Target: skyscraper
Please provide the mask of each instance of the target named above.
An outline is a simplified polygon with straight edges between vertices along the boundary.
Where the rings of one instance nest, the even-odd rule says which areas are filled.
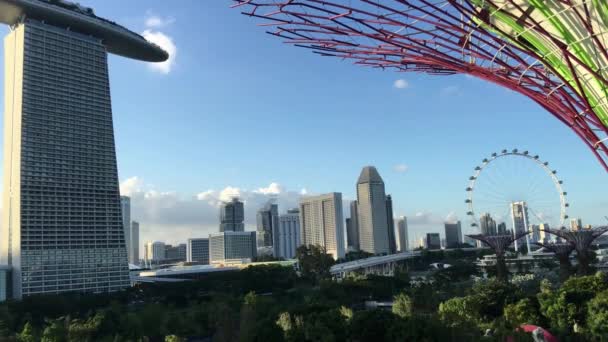
[[[278,204],[273,204],[269,202],[262,208],[257,212],[257,240],[258,238],[257,247],[273,247],[273,231],[278,228],[279,221],[278,208]]]
[[[506,223],[504,222],[502,222],[497,225],[497,235],[507,235],[508,233],[506,227]]]
[[[461,222],[459,221],[455,223],[450,223],[446,222],[445,224],[446,248],[458,248],[462,243],[462,239]]]
[[[256,232],[252,231],[243,231],[237,232],[228,231],[224,232],[211,234],[209,238],[209,247],[210,263],[222,263],[233,260],[234,261],[246,259],[252,259],[257,256],[256,239]]]
[[[122,221],[122,227],[123,227],[125,243],[127,251],[127,255],[130,263],[131,261],[132,248],[131,241],[131,214],[130,197],[126,196],[120,196],[121,207]]]
[[[545,229],[550,229],[550,227],[548,223],[541,223],[539,227],[540,233],[540,242],[544,243],[548,243],[552,240],[556,240],[553,237],[553,235],[546,232]]]
[[[489,213],[485,213],[480,216],[480,226],[481,234],[486,235],[497,235],[497,227],[496,222],[491,216]]]
[[[395,254],[397,251],[396,247],[395,228],[394,223],[393,210],[392,199],[390,195],[386,195],[386,209],[388,236],[388,240],[389,254]]]
[[[194,262],[202,264],[209,264],[209,238],[192,238],[188,240],[187,249],[187,262]]]
[[[385,187],[383,181],[375,167],[371,166],[367,166],[362,169],[357,184],[358,224],[359,228],[360,249],[369,253],[376,254],[386,254],[390,252],[389,245],[389,237]]]
[[[0,0],[0,21],[13,26],[5,39],[5,71],[4,198],[0,242],[1,261],[12,267],[12,296],[17,299],[29,295],[72,291],[93,292],[111,292],[129,286],[127,249],[121,215],[107,60],[107,52],[148,61],[162,61],[167,59],[166,53],[137,34],[107,20],[95,16],[92,9],[83,10],[64,1],[48,2],[42,1]]]
[[[341,193],[330,193],[317,196],[313,196],[302,198],[300,202],[300,240],[302,244],[307,246],[314,245],[318,245],[324,247],[327,253],[332,254],[334,259],[343,258],[345,254],[344,241],[344,224],[342,206],[342,197]]]
[[[401,216],[398,221],[399,244],[399,251],[402,252],[409,250],[409,243],[408,234],[407,219],[405,216]]]
[[[583,225],[582,224],[582,220],[579,218],[572,218],[570,221],[570,229],[573,231],[577,231],[581,229],[582,229]]]
[[[358,208],[357,201],[350,201],[350,225],[347,229],[347,235],[348,247],[352,250],[357,252],[360,248],[359,232],[358,215]]]
[[[510,206],[511,208],[511,215],[513,227],[513,234],[517,234],[519,233],[528,231],[528,211],[526,202],[512,202]],[[515,250],[518,251],[519,249],[519,240],[514,241]],[[528,251],[530,250],[530,245],[529,236],[526,236],[526,239]]]
[[[131,228],[131,247],[130,262],[133,264],[138,264],[140,256],[139,255],[139,222],[135,221],[132,221]]]
[[[166,246],[164,242],[154,241],[156,242],[147,242],[145,245],[144,255],[144,259],[149,262],[158,262],[166,259]]]
[[[441,243],[440,234],[438,233],[427,233],[426,236],[426,242],[425,244],[427,249],[441,249]]]
[[[287,213],[279,216],[279,224],[277,228],[273,233],[274,238],[274,244],[273,249],[275,258],[276,257],[287,259],[293,259],[296,255],[296,250],[300,243],[300,230],[299,209],[295,208],[296,209],[289,209]]]
[[[220,207],[220,232],[231,231],[241,232],[244,231],[244,205],[236,196],[229,202],[222,203]]]

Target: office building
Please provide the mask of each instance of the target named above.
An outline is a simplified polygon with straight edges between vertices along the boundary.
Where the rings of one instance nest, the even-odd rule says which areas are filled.
[[[394,222],[393,211],[392,199],[390,195],[386,195],[386,210],[388,234],[388,238],[389,254],[395,254],[397,251],[396,245],[395,230]]]
[[[577,231],[581,229],[582,229],[583,225],[582,224],[582,220],[579,218],[574,218],[570,220],[570,229],[573,231]]]
[[[427,249],[441,249],[441,243],[440,234],[438,233],[427,233],[426,236],[426,242],[425,244]]]
[[[458,248],[463,242],[462,237],[461,222],[459,221],[455,223],[445,223],[445,248]]]
[[[486,235],[497,235],[497,227],[496,222],[491,216],[489,213],[485,213],[480,216],[480,228],[481,234]]]
[[[187,244],[180,244],[175,246],[171,245],[165,245],[165,260],[173,262],[177,262],[186,261],[187,253]]]
[[[542,242],[541,239],[541,235],[540,226],[538,225],[530,225],[530,233],[531,231],[530,241],[534,243],[538,242]]]
[[[397,226],[398,226],[399,244],[399,251],[402,252],[409,250],[409,243],[408,234],[407,219],[405,216],[401,216],[398,221]]]
[[[209,238],[192,238],[188,239],[187,248],[187,262],[192,263],[197,263],[206,265],[210,263],[209,260],[210,251],[209,248]]]
[[[274,232],[275,242],[273,248],[275,258],[276,257],[286,259],[292,259],[296,257],[296,250],[300,243],[300,228],[299,209],[296,208],[288,210],[286,214],[280,215],[278,221],[279,223],[277,228]]]
[[[513,233],[518,234],[522,232],[527,232],[529,228],[528,225],[528,210],[526,202],[512,202],[510,206],[511,211],[511,215],[513,227]],[[530,244],[529,235],[525,236],[528,252],[530,249]],[[514,242],[515,250],[518,251],[519,249],[520,240],[519,239]]]
[[[362,170],[357,183],[357,194],[359,237],[360,241],[360,249],[366,252],[378,255],[390,253],[389,242],[389,236],[385,188],[383,181],[375,167],[371,166],[366,166]]]
[[[541,223],[539,226],[539,240],[538,242],[544,243],[548,243],[555,240],[553,235],[546,232],[545,229],[550,229],[550,227],[548,223]]]
[[[222,263],[239,260],[252,260],[257,256],[256,239],[256,232],[245,231],[241,232],[226,231],[209,235],[209,254],[210,263]]]
[[[505,235],[509,234],[508,230],[507,232],[506,223],[504,222],[502,222],[497,225],[497,235]]]
[[[130,262],[133,264],[139,264],[140,257],[139,252],[139,235],[140,227],[139,222],[135,221],[132,221],[131,226],[131,249]]]
[[[220,209],[220,232],[226,232],[230,231],[237,232],[244,232],[244,204],[239,199],[235,197],[229,202],[225,202],[221,204]]]
[[[130,263],[131,261],[131,248],[132,250],[131,241],[131,212],[130,197],[126,196],[120,196],[121,209],[122,219],[122,225],[124,233],[124,237],[127,254]]]
[[[95,15],[92,9],[80,10],[81,6],[70,5],[67,1],[48,1],[0,0],[0,22],[12,26],[4,45],[5,80],[4,161],[4,188],[3,211],[0,238],[0,263],[12,266],[11,295],[17,299],[31,295],[72,291],[85,292],[110,292],[130,286],[127,250],[121,215],[107,60],[108,52],[140,60],[163,61],[169,56],[162,49],[123,27]]]
[[[464,239],[464,243],[474,248],[475,247],[480,247],[479,241],[470,237],[465,235]]]
[[[146,242],[144,250],[144,260],[148,262],[157,262],[162,261],[166,259],[166,246],[164,242],[155,241],[157,242]]]
[[[261,247],[268,247],[272,248],[273,244],[273,231],[278,228],[278,221],[279,217],[278,212],[278,205],[276,204],[268,203],[257,212],[257,237],[258,241],[257,244],[258,248]]]
[[[349,249],[353,251],[357,251],[360,249],[359,236],[358,213],[357,205],[357,201],[350,201],[350,223],[347,227],[347,245]]]
[[[330,193],[317,196],[313,196],[302,198],[300,202],[300,238],[301,244],[308,246],[313,245],[324,247],[327,253],[332,255],[336,259],[343,258],[345,254],[344,241],[344,223],[342,205],[342,193]]]

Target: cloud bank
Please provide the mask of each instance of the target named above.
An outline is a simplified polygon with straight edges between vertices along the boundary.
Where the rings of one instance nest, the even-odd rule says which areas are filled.
[[[159,29],[172,25],[176,20],[173,18],[164,18],[154,15],[149,14],[145,21],[146,29],[142,32],[142,36],[147,40],[163,48],[169,55],[168,61],[157,63],[148,63],[148,67],[152,70],[166,75],[170,73],[174,66],[177,53],[177,48],[172,37]]]

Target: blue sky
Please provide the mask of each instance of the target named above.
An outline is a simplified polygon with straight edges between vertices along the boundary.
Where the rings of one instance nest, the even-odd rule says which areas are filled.
[[[564,180],[571,205],[570,216],[582,217],[584,223],[601,224],[608,213],[606,173],[583,143],[556,119],[526,98],[493,85],[463,76],[444,77],[382,71],[355,66],[345,61],[317,56],[306,50],[285,45],[278,39],[265,34],[257,21],[239,14],[239,10],[229,9],[230,1],[183,0],[178,2],[158,1],[81,0],[81,4],[95,8],[97,14],[110,18],[138,32],[145,31],[170,39],[176,47],[173,63],[164,73],[143,63],[114,56],[109,58],[119,172],[124,191],[134,196],[134,218],[142,220],[142,241],[159,239],[177,242],[191,236],[201,236],[216,229],[217,213],[213,207],[228,187],[250,200],[249,224],[254,222],[253,213],[265,194],[274,193],[290,206],[304,188],[308,193],[341,192],[349,199],[355,198],[355,183],[362,166],[370,164],[377,166],[393,199],[396,214],[411,217],[411,240],[426,231],[443,231],[442,221],[447,215],[465,220],[464,191],[473,169],[485,156],[505,148],[528,149],[550,161]],[[394,87],[399,78],[408,83],[405,88]],[[404,173],[395,170],[398,165],[408,166]],[[212,208],[200,208],[200,201],[206,201]]]

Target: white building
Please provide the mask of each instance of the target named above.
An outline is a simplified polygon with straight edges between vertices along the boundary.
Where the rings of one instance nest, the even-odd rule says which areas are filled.
[[[374,254],[389,254],[389,227],[387,213],[387,207],[385,189],[384,183],[375,167],[371,166],[366,166],[362,170],[357,183],[357,189],[358,221],[360,249],[363,251]]]
[[[273,232],[274,240],[274,256],[277,257],[287,259],[293,259],[296,255],[296,250],[300,243],[300,232],[299,209],[289,209],[287,213],[279,216],[277,229]]]
[[[157,242],[146,242],[145,248],[144,259],[148,262],[153,261],[151,262],[156,262],[161,261],[166,259],[166,246],[164,242],[155,241]]]
[[[256,236],[256,232],[247,231],[239,232],[227,231],[209,235],[209,247],[210,263],[222,263],[229,262],[232,260],[254,259],[257,255]]]
[[[203,264],[209,264],[209,253],[210,255],[209,246],[209,238],[192,238],[188,239],[187,248],[187,262],[195,262]]]
[[[405,216],[401,216],[398,220],[397,227],[398,227],[398,231],[399,251],[402,252],[409,250],[409,243],[408,234],[407,219]]]
[[[130,262],[133,264],[138,264],[140,259],[139,248],[139,235],[140,227],[139,222],[135,221],[132,221],[131,226],[131,247]]]
[[[526,202],[512,202],[510,206],[513,229],[514,234],[528,231],[529,227],[528,209]],[[530,243],[529,234],[526,237],[526,242],[529,252],[530,250]],[[514,242],[515,250],[518,251],[519,247],[519,239]]]
[[[302,245],[318,245],[324,247],[327,253],[332,254],[334,259],[343,258],[345,254],[344,228],[344,224],[341,193],[329,193],[324,195],[306,197],[300,200],[300,240]]]

